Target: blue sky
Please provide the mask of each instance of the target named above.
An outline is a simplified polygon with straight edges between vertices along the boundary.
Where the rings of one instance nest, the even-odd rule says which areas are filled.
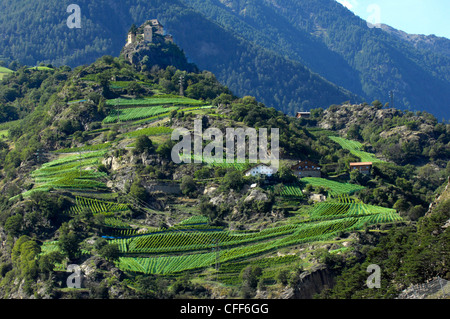
[[[335,0],[348,8],[357,15],[365,20],[372,21],[378,21],[411,34],[420,34],[442,36],[450,39],[450,0]]]

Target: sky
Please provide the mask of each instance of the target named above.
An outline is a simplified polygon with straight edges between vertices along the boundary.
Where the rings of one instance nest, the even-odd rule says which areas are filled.
[[[432,34],[450,39],[450,0],[335,0],[345,6],[361,18],[370,22],[383,23],[395,28],[411,34],[421,34],[428,35]]]

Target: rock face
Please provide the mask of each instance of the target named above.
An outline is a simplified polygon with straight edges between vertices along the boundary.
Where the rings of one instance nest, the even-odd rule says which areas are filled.
[[[447,297],[450,291],[450,282],[441,278],[437,277],[425,283],[414,285],[412,285],[406,289],[402,291],[402,293],[395,299],[439,299]]]
[[[437,203],[450,199],[450,175],[448,178],[448,183],[445,188],[443,192],[431,203],[430,203],[428,211],[426,215],[428,216],[432,213],[433,209],[439,204]],[[450,220],[442,227],[444,228],[448,227],[450,224]]]
[[[366,123],[375,123],[381,125],[385,119],[392,119],[395,117],[401,117],[403,114],[399,109],[383,109],[373,106],[361,104],[357,105],[345,104],[340,106],[333,106],[324,111],[323,115],[318,125],[324,129],[334,129],[339,130],[341,134],[345,135],[353,124],[356,124],[362,126]],[[413,130],[404,126],[396,127],[391,130],[384,131],[380,134],[385,138],[392,136],[399,136],[405,140],[429,138],[435,123],[430,120],[425,120],[415,116],[411,118],[417,121],[417,129]]]
[[[333,273],[324,265],[317,265],[310,270],[300,274],[299,283],[292,292],[289,297],[292,299],[312,299],[314,295],[320,293],[325,287],[332,288],[335,283]]]
[[[244,200],[244,202],[257,201],[264,201],[264,202],[268,200],[268,198],[267,194],[262,191],[257,189],[253,189],[250,194]]]
[[[139,70],[150,70],[152,67],[157,66],[162,69],[172,66],[183,71],[194,72],[198,72],[198,68],[193,64],[188,62],[184,52],[176,45],[168,41],[165,41],[163,37],[160,38],[156,37],[152,43],[146,42],[141,42],[133,43],[124,47],[122,50],[121,55],[122,56]]]

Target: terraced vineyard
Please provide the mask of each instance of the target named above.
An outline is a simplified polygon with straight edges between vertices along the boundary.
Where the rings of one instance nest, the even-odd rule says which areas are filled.
[[[204,216],[198,215],[194,215],[196,216],[193,216],[180,222],[180,225],[189,225],[204,224],[208,223],[208,218]]]
[[[303,221],[282,226],[269,228],[256,232],[245,233],[214,229],[209,226],[201,229],[187,230],[178,230],[174,229],[126,238],[118,239],[111,239],[110,242],[118,244],[122,255],[117,263],[122,270],[133,272],[149,274],[171,274],[188,270],[200,269],[214,265],[219,257],[221,264],[250,257],[254,257],[274,251],[280,248],[308,242],[328,240],[340,232],[347,232],[362,229],[369,225],[384,223],[394,223],[403,220],[394,210],[365,204],[352,200],[347,196],[342,196],[335,200],[316,204],[310,212],[310,218]],[[219,253],[215,252],[216,248],[220,248]],[[147,257],[135,257],[143,254]],[[156,255],[151,257],[147,255]]]
[[[149,107],[143,107],[129,108],[113,110],[110,115],[107,116],[103,121],[104,124],[108,124],[115,123],[119,121],[124,122],[138,120],[152,117],[157,116],[161,114],[167,113],[178,109],[178,107],[170,107],[154,106]]]
[[[348,200],[344,201],[340,200],[338,201],[329,201],[316,204],[310,212],[310,216],[311,220],[320,220],[333,219],[347,217],[365,217],[365,221],[369,220],[371,224],[373,223],[377,223],[377,220],[391,222],[400,221],[401,219],[394,209],[391,209],[377,206],[369,205]]]
[[[180,96],[168,95],[156,95],[156,96],[144,98],[134,99],[128,99],[122,98],[109,100],[105,103],[110,106],[128,107],[145,106],[158,106],[167,105],[176,106],[174,105],[182,106],[198,106],[205,105],[205,102]]]
[[[31,173],[31,177],[34,179],[35,185],[32,189],[21,194],[23,197],[27,197],[34,192],[39,191],[47,191],[51,189],[88,190],[106,189],[106,184],[101,181],[107,175],[91,167],[101,164],[104,154],[108,151],[104,150],[103,151],[89,152],[70,155],[65,154],[54,160],[44,164],[38,169]]]
[[[210,108],[213,106],[206,105],[204,101],[192,99],[180,96],[170,95],[155,95],[157,96],[135,99],[126,99],[122,98],[118,99],[108,100],[106,104],[114,107],[109,116],[106,117],[103,121],[104,124],[111,124],[119,121],[123,122],[143,120],[153,118],[151,117],[158,118],[158,116],[167,115],[183,106],[185,111],[206,108]]]
[[[350,140],[340,137],[333,136],[329,136],[330,139],[337,143],[343,148],[348,150],[354,155],[359,158],[363,162],[370,162],[374,163],[379,162],[383,162],[383,161],[377,158],[374,154],[366,152],[361,150],[363,146],[362,144],[356,141]]]
[[[270,186],[266,188],[269,190],[274,191],[276,195],[288,198],[301,198],[304,196],[300,185],[286,185],[282,184],[280,188],[276,189],[274,186]]]
[[[294,185],[283,185],[283,186],[279,194],[279,195],[287,197],[303,197],[303,194],[300,186]]]
[[[95,151],[104,150],[110,148],[112,144],[110,143],[112,142],[107,142],[107,143],[91,145],[86,145],[88,146],[70,148],[62,149],[56,151],[53,153],[74,153],[78,152]]]
[[[301,179],[301,181],[305,187],[309,184],[315,187],[321,187],[325,188],[330,196],[338,196],[344,194],[352,194],[357,191],[364,189],[365,187],[359,185],[348,183],[342,183],[322,178],[312,177],[306,177]]]
[[[69,214],[76,215],[86,211],[88,211],[94,214],[106,214],[110,213],[127,211],[129,208],[128,204],[119,203],[106,201],[90,198],[77,196],[74,204],[69,210]]]
[[[240,163],[236,161],[231,163],[226,162],[226,159],[221,160],[223,161],[218,161],[213,158],[206,157],[193,155],[186,155],[182,154],[180,157],[181,160],[190,161],[194,163],[195,159],[201,163],[205,163],[211,166],[221,167],[226,168],[234,168],[234,169],[242,171],[248,168],[252,165],[255,165],[248,163],[250,162]]]

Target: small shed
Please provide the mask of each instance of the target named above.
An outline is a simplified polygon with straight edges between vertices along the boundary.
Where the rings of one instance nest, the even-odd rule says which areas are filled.
[[[311,116],[311,112],[298,112],[297,111],[296,118],[309,118]]]

